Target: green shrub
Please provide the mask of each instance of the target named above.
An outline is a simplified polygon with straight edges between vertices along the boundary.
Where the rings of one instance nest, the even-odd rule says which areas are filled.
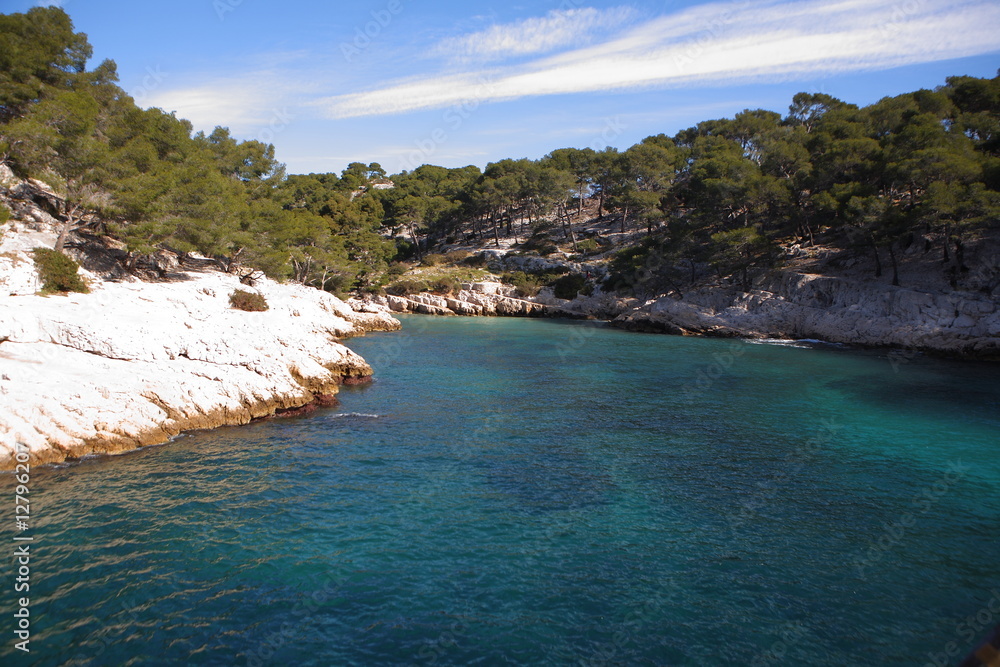
[[[466,260],[473,254],[468,250],[453,250],[444,255],[448,262],[457,264]]]
[[[457,294],[462,289],[460,281],[448,278],[440,278],[431,285],[431,291],[436,294],[443,295]]]
[[[10,211],[6,205],[0,204],[0,224],[3,224],[7,222],[10,216]]]
[[[522,297],[531,297],[536,296],[544,283],[539,277],[520,271],[507,273],[502,277],[503,282],[516,288],[517,294]]]
[[[462,262],[464,265],[472,267],[484,267],[488,264],[485,254],[476,254],[465,258]]]
[[[577,273],[562,276],[552,283],[555,297],[562,299],[572,299],[576,297],[578,293],[585,291],[587,286],[586,278],[583,274]]]
[[[592,239],[585,239],[577,242],[577,250],[582,253],[591,253],[597,251],[600,247],[596,240]]]
[[[237,289],[229,297],[231,306],[236,309],[249,312],[260,312],[267,311],[269,308],[265,298],[260,294]]]
[[[43,283],[42,293],[47,294],[61,292],[69,292],[88,293],[89,289],[78,273],[79,266],[77,262],[63,254],[54,250],[46,248],[37,248],[33,250],[34,262]]]
[[[386,287],[385,290],[388,294],[396,296],[403,296],[428,291],[430,288],[427,283],[421,280],[409,279],[401,279]]]
[[[520,250],[527,252],[535,251],[542,256],[558,252],[558,248],[555,243],[551,240],[547,234],[543,233],[536,233],[522,244],[521,243]]]
[[[424,256],[421,261],[422,265],[431,267],[436,266],[445,262],[446,258],[443,254],[433,253]]]

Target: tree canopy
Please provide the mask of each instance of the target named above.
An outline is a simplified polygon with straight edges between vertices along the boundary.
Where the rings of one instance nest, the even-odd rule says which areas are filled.
[[[963,246],[996,228],[1000,207],[1000,78],[951,77],[939,88],[889,97],[863,108],[821,93],[795,94],[786,114],[749,108],[728,119],[707,120],[670,136],[658,134],[625,149],[558,148],[539,160],[511,159],[454,169],[428,165],[390,176],[378,162],[352,162],[340,173],[287,175],[271,144],[238,140],[223,126],[207,134],[162,109],[141,109],[117,84],[116,63],[107,60],[88,71],[91,46],[62,9],[38,6],[25,13],[0,15],[0,158],[21,175],[42,178],[61,195],[63,234],[85,225],[85,211],[96,211],[107,224],[101,229],[125,242],[128,266],[161,248],[211,257],[228,270],[254,265],[274,276],[334,290],[378,286],[390,263],[448,243],[498,244],[503,236],[529,245],[544,230],[559,226],[574,245],[587,198],[595,199],[598,217],[611,216],[618,231],[657,237],[639,249],[678,264],[704,262],[746,280],[749,271],[773,261],[775,243],[792,240],[810,244],[820,232],[847,248],[889,258],[919,235],[934,241],[952,271],[961,270]]]

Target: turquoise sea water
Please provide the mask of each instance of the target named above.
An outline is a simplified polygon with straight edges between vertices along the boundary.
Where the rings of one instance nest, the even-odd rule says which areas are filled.
[[[305,417],[188,435],[165,447],[32,472],[31,655],[15,651],[12,561],[4,568],[1,663],[46,665],[394,665],[411,664],[766,665],[952,665],[945,652],[965,654],[999,620],[1000,554],[1000,366],[822,347],[813,349],[626,333],[595,324],[532,320],[408,317],[403,331],[349,341],[377,370],[373,385],[343,390],[340,407]],[[0,494],[13,509],[14,481],[0,477]],[[3,531],[12,554],[13,510]]]

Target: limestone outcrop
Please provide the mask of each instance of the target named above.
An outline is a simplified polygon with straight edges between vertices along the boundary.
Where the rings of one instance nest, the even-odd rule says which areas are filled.
[[[612,324],[629,330],[684,334],[773,338],[808,338],[866,346],[889,346],[970,357],[1000,357],[1000,307],[991,296],[968,292],[937,293],[868,283],[850,279],[785,271],[775,273],[752,291],[744,291],[734,287],[706,287],[685,293],[683,298],[663,297],[618,316]]]
[[[423,293],[398,296],[377,297],[366,302],[358,302],[357,308],[362,309],[383,308],[394,313],[415,313],[435,315],[491,316],[532,317],[572,317],[579,316],[558,306],[512,296],[514,289],[499,283],[467,283],[456,295],[444,296]]]
[[[155,283],[93,281],[91,294],[11,296],[0,292],[0,470],[13,468],[15,448],[23,446],[35,464],[58,462],[90,454],[119,452],[165,441],[185,430],[240,424],[330,399],[341,383],[362,381],[373,373],[365,360],[336,341],[366,331],[399,329],[399,322],[384,313],[358,313],[339,300],[315,289],[260,280],[250,289],[233,276],[214,272],[184,274],[174,281]],[[269,311],[245,312],[231,308],[228,296],[236,289],[257,291],[267,300]],[[18,271],[29,273],[25,257],[17,257]]]

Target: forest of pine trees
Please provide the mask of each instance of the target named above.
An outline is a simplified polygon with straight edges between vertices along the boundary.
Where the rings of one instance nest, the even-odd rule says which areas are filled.
[[[93,232],[110,235],[126,244],[123,271],[160,248],[212,257],[227,271],[245,265],[325,290],[378,289],[393,261],[416,258],[443,243],[467,242],[485,246],[504,237],[528,240],[539,225],[557,225],[576,247],[574,229],[589,198],[620,232],[642,232],[643,242],[621,250],[614,263],[620,273],[650,253],[660,253],[671,267],[709,262],[745,281],[748,269],[769,264],[779,243],[823,241],[879,258],[894,268],[898,254],[919,239],[942,258],[944,271],[962,269],[964,247],[996,229],[1000,218],[1000,80],[955,76],[939,88],[888,97],[863,109],[825,94],[797,94],[785,116],[767,110],[745,110],[731,119],[707,120],[674,136],[654,135],[625,150],[557,149],[538,160],[505,159],[486,166],[451,169],[429,165],[389,177],[378,163],[353,163],[340,174],[287,175],[271,144],[235,140],[223,126],[208,134],[193,131],[191,123],[159,109],[141,109],[117,84],[116,63],[107,60],[88,70],[91,47],[60,8],[49,7],[0,16],[0,156],[18,175],[48,181],[62,197],[60,248],[70,232],[84,225],[84,212],[96,212],[102,222]],[[369,187],[388,178],[396,185],[391,190]]]

